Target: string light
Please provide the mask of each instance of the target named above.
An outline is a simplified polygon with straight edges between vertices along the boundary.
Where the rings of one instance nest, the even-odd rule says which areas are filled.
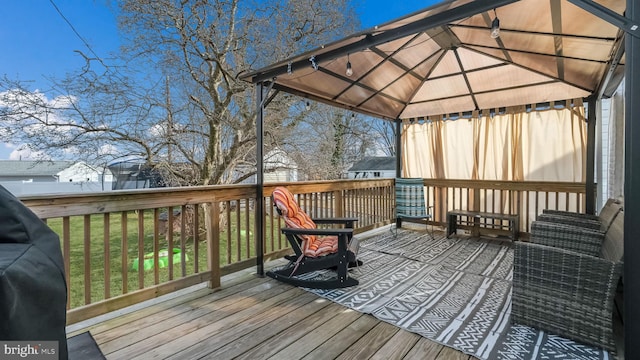
[[[308,101],[306,101],[305,107],[307,111],[310,110],[310,102]]]
[[[314,70],[318,70],[318,66],[315,60],[315,55],[314,55],[310,57],[309,60],[311,62],[312,66],[314,69]]]
[[[495,39],[499,37],[500,35],[500,22],[497,16],[496,10],[494,7],[494,14],[495,16],[492,22],[491,29],[491,38]]]
[[[353,75],[353,71],[351,63],[350,64],[349,53],[347,56],[346,72],[345,73],[347,77],[351,77]]]

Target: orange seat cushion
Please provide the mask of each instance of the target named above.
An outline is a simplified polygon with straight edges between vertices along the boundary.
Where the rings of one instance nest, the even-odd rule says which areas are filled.
[[[317,227],[315,223],[299,206],[291,192],[287,189],[283,187],[276,187],[273,192],[272,198],[282,217],[287,227],[298,229],[316,229]],[[338,252],[338,240],[337,236],[299,235],[302,240],[301,248],[305,256],[316,257],[333,253]]]

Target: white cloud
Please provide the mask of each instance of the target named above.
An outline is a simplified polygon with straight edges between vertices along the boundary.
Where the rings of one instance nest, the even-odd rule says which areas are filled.
[[[98,154],[102,156],[103,155],[114,155],[119,153],[119,152],[118,148],[113,145],[109,144],[104,144],[106,145],[101,146],[99,150],[98,149]]]
[[[32,149],[32,147],[27,144],[21,144],[14,149],[9,155],[9,160],[49,160],[52,158],[44,152]]]
[[[50,99],[47,95],[37,90],[32,92],[19,89],[11,89],[0,93],[0,106],[7,114],[0,119],[0,142],[12,143],[22,143],[16,149],[15,145],[9,158],[16,159],[50,158],[33,144],[42,143],[46,138],[53,139],[57,142],[63,142],[72,134],[70,127],[66,124],[73,124],[72,120],[65,115],[65,111],[77,98],[70,96],[58,96]]]
[[[161,124],[156,124],[149,128],[149,134],[154,137],[161,137],[165,136],[166,131],[165,128],[165,124],[167,123],[159,123]]]
[[[19,89],[12,89],[0,93],[0,106],[9,108],[13,110],[20,109],[28,111],[28,107],[24,107],[26,105],[30,106],[32,111],[37,112],[39,108],[60,109],[67,108],[77,100],[77,98],[73,96],[59,96],[49,99],[47,95],[37,90],[30,92]]]
[[[29,92],[19,89],[14,89],[0,92],[0,107],[5,109],[14,114],[7,115],[2,119],[0,119],[0,125],[5,127],[4,132],[0,136],[16,132],[13,128],[6,129],[10,126],[17,127],[28,133],[44,131],[46,124],[59,124],[61,125],[73,123],[70,119],[64,118],[63,111],[69,108],[76,98],[69,96],[60,96],[49,99],[46,94],[42,93],[37,90]],[[65,127],[57,129],[58,132],[63,132],[68,129]],[[52,131],[50,127],[47,131]]]

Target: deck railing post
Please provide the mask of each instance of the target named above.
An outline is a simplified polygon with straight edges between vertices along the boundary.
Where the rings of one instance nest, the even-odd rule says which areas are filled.
[[[264,187],[264,113],[265,99],[263,91],[264,86],[263,82],[256,83],[256,103],[257,107],[256,116],[256,203],[255,207],[256,211],[255,222],[256,242],[255,246],[256,250],[256,271],[259,276],[264,276],[264,255],[265,233],[265,210]]]
[[[209,288],[217,288],[221,285],[220,280],[221,276],[220,269],[220,231],[219,227],[220,221],[220,204],[217,202],[212,202],[204,205],[210,209],[205,209],[205,214],[209,213],[205,218],[207,234],[208,267],[211,275],[208,285]]]
[[[333,192],[334,202],[334,207],[335,217],[344,217],[345,215],[344,202],[343,195],[342,191],[338,190]]]

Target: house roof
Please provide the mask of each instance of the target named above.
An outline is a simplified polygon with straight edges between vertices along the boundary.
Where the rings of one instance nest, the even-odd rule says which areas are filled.
[[[354,172],[359,171],[389,170],[396,170],[396,162],[395,157],[365,157],[365,158],[355,163],[348,171]]]
[[[66,169],[74,165],[77,162],[71,161],[42,161],[20,160],[0,160],[0,174],[4,176],[53,176]]]
[[[270,83],[276,89],[385,119],[402,119],[489,109],[609,94],[615,89],[624,72],[624,31],[587,11],[582,7],[601,7],[614,19],[625,11],[625,0],[565,0],[550,1],[530,0],[451,0],[439,3],[426,9],[266,67],[243,77],[247,81]],[[490,36],[492,21],[499,18],[500,36],[495,39]],[[349,62],[354,74],[348,77],[345,72]]]

